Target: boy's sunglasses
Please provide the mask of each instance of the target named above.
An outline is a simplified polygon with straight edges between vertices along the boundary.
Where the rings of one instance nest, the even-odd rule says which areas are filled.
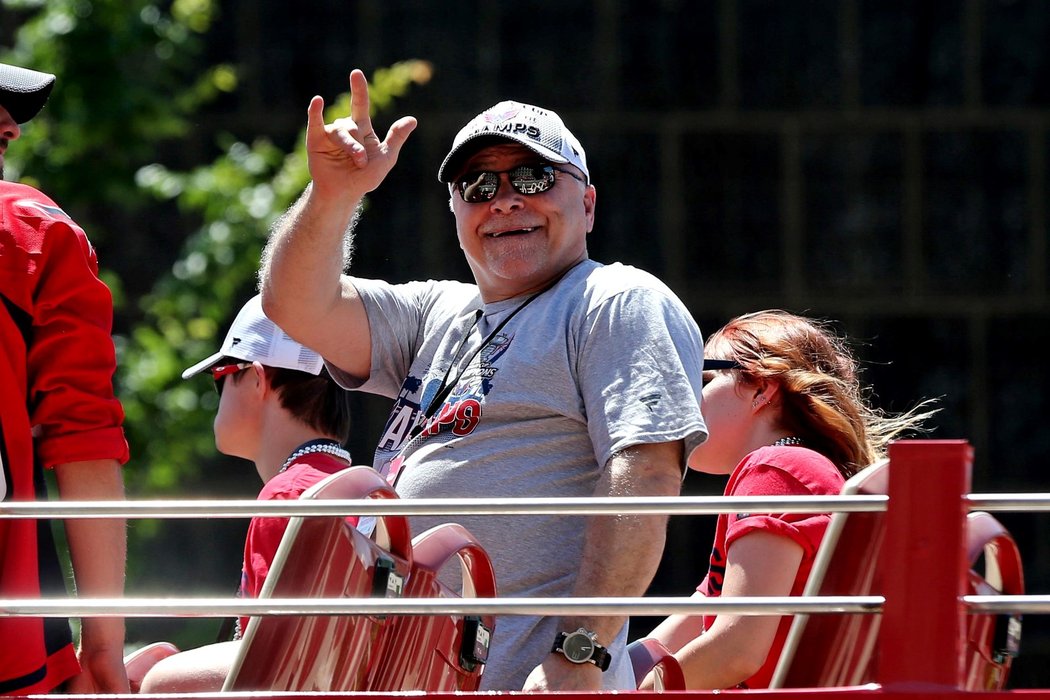
[[[500,186],[502,174],[506,173],[513,189],[521,195],[528,196],[542,193],[551,189],[556,181],[556,172],[566,174],[583,183],[583,179],[570,171],[557,168],[549,164],[520,166],[506,171],[487,171],[466,173],[456,181],[455,187],[464,201],[470,203],[481,203],[491,201],[495,196]]]
[[[242,371],[252,366],[251,362],[239,362],[231,364],[218,365],[211,368],[211,372],[217,393],[221,396],[224,382],[226,376]]]

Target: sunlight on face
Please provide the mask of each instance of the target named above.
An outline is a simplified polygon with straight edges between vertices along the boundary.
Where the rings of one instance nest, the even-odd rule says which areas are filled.
[[[556,173],[555,184],[549,191],[525,196],[513,189],[506,175],[502,175],[495,196],[488,202],[466,203],[456,191],[452,195],[452,208],[456,218],[459,241],[485,301],[509,298],[540,289],[587,256],[586,236],[593,224],[595,190],[564,173]],[[523,165],[544,163],[541,158],[525,147],[515,144],[502,144],[482,149],[466,162],[462,172],[490,171],[501,172]],[[566,169],[573,167],[557,165]]]

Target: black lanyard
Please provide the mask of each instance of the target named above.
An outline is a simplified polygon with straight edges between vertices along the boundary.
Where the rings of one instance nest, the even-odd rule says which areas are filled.
[[[449,364],[438,390],[424,412],[423,417],[412,430],[401,448],[401,455],[409,443],[422,433],[429,421],[462,378],[474,357],[487,347],[511,319],[538,297],[553,288],[572,270],[584,261],[582,259],[565,270],[547,285],[524,300],[485,337],[479,347],[470,354],[462,364],[454,380],[449,383],[449,377],[459,355],[483,314],[482,309],[477,310],[473,322],[467,330]]]
[[[483,315],[483,310],[477,310],[474,320],[465,333],[453,356],[435,395],[424,412],[423,418],[413,431],[410,437],[414,437],[423,430],[425,426],[461,379],[472,361],[480,352],[486,348],[507,324],[515,316],[535,299],[549,289],[548,287],[530,296],[521,303],[486,336],[478,347],[463,362],[454,380],[450,382],[449,378],[451,371],[471,334]]]

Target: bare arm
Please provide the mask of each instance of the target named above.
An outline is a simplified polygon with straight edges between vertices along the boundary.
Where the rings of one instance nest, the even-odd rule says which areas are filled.
[[[667,515],[589,516],[582,562],[573,595],[581,597],[609,596],[613,597],[640,596],[644,594],[660,562],[666,534]],[[594,492],[594,496],[675,496],[679,494],[683,464],[683,448],[681,440],[673,442],[637,445],[612,456]],[[592,664],[575,665],[556,653],[547,656],[526,681],[524,690],[598,690],[601,684],[601,671]],[[559,630],[570,631],[582,627],[597,633],[598,642],[607,647],[625,623],[626,616],[580,616],[562,618]]]
[[[718,615],[710,629],[691,639],[684,638],[689,629],[695,628],[695,618],[676,616],[661,624],[651,635],[666,643],[681,663],[688,689],[728,688],[746,680],[761,668],[771,649],[781,616],[750,616]],[[803,554],[802,548],[788,538],[764,532],[753,532],[734,542],[728,551],[722,596],[789,596]],[[641,687],[652,688],[651,675]]]
[[[126,555],[125,521],[121,519],[69,519],[65,525],[78,597],[119,597],[123,596]],[[128,693],[129,687],[123,664],[124,622],[122,618],[84,618],[82,624],[78,656],[83,672],[69,682],[68,691],[76,693]],[[83,501],[90,500],[108,501],[124,499],[122,474],[117,461],[109,459],[62,464],[55,467],[58,489],[63,500]]]
[[[670,616],[657,625],[648,636],[659,640],[672,652],[676,652],[704,632],[704,618],[700,615],[679,615]],[[691,598],[701,601],[707,597],[696,591]]]
[[[314,97],[309,105],[306,144],[312,184],[275,226],[264,254],[260,288],[265,313],[288,333],[355,377],[367,378],[370,367],[370,334],[365,309],[349,278],[341,275],[344,265],[343,240],[349,233],[362,198],[380,185],[394,165],[401,148],[416,124],[413,117],[404,117],[393,124],[383,142],[377,138],[369,117],[370,105],[366,78],[360,70],[351,71],[351,115],[325,125],[322,98]]]

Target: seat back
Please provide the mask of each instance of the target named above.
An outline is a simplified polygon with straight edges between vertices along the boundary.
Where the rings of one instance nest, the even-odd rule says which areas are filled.
[[[968,559],[973,567],[968,574],[968,595],[1024,595],[1023,573],[1018,548],[1007,530],[992,516],[985,512],[971,512],[967,518]],[[967,633],[962,690],[973,691],[993,691],[1005,688],[1012,660],[1019,652],[1021,625],[1021,615],[969,614],[967,618]]]
[[[664,644],[655,638],[647,637],[632,642],[627,647],[636,681],[639,686],[648,674],[653,673],[654,677],[654,690],[658,692],[676,690],[687,690],[683,672],[678,661]]]
[[[369,691],[477,691],[495,624],[494,616],[419,615],[394,617],[391,639],[396,640],[391,651],[379,661],[369,683]],[[439,573],[454,557],[458,558],[462,574],[463,595],[467,597],[496,597],[496,583],[491,561],[479,542],[462,525],[451,523],[437,526],[417,536],[413,542],[413,561],[411,574],[406,585],[405,597],[416,598],[457,597],[456,593],[440,582]]]
[[[880,616],[864,614],[795,616],[769,687],[821,687],[855,685],[874,680],[874,663]],[[806,596],[846,596],[877,595],[882,592],[881,578],[883,570],[879,563],[879,554],[885,534],[885,512],[834,513],[819,548],[804,592]],[[887,494],[889,461],[883,460],[866,468],[846,481],[841,491],[842,495]]]
[[[237,656],[222,690],[329,691],[367,690],[366,681],[378,658],[383,655],[393,619],[367,615],[283,616],[252,617]],[[355,598],[399,596],[412,569],[411,537],[407,519],[402,516],[377,517],[376,543],[340,517],[291,517],[259,598]],[[300,500],[397,498],[395,491],[372,468],[363,466],[348,468],[321,481],[303,493]]]
[[[769,687],[835,687],[876,682],[877,645],[881,616],[868,614],[796,615]],[[837,596],[882,595],[885,565],[878,560],[885,533],[885,513],[834,513],[818,552],[804,595]],[[968,614],[964,670],[961,689],[979,691],[1003,689],[1013,657],[1018,654],[1021,624],[1019,615]],[[973,568],[983,559],[983,575],[971,568],[967,593],[1020,595],[1025,591],[1019,552],[1007,530],[988,513],[974,512],[967,516],[968,561]],[[888,490],[888,460],[867,468],[847,481],[842,494],[885,494]]]

